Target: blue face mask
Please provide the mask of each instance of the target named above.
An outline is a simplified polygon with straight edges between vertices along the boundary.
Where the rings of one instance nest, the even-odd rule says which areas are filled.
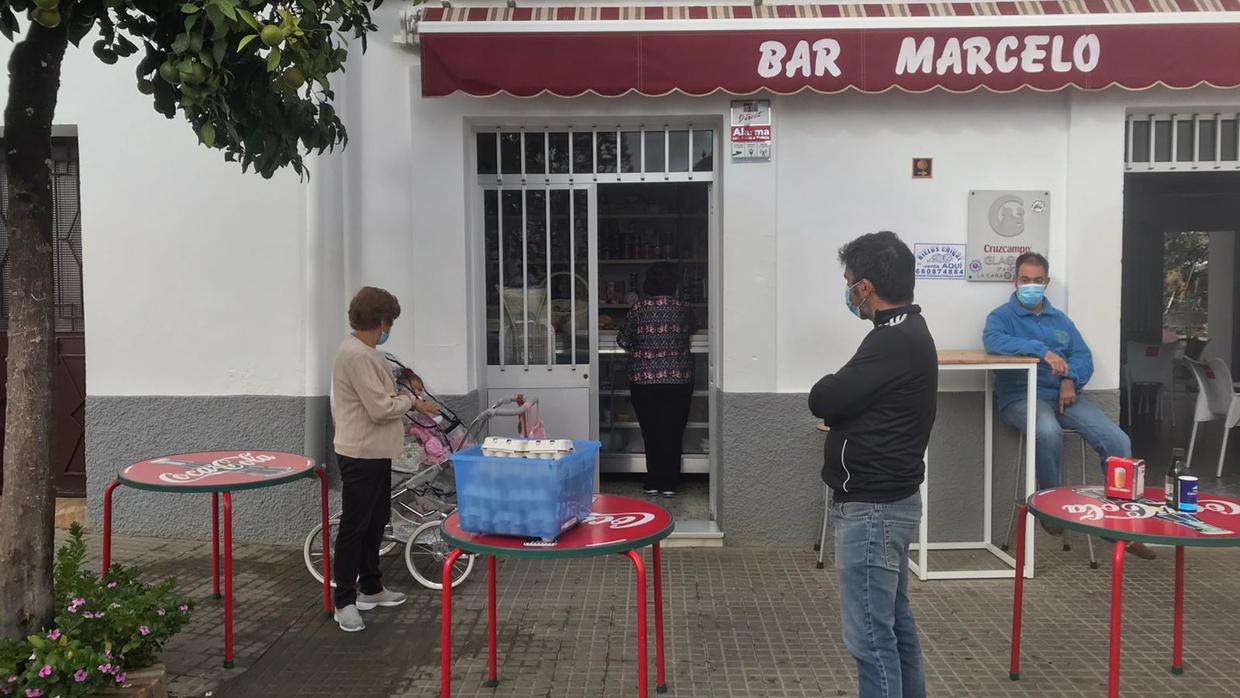
[[[384,345],[388,340],[390,335],[390,331],[384,330],[380,335],[377,342],[378,345]]]
[[[1027,284],[1018,286],[1017,295],[1019,302],[1027,308],[1034,308],[1043,302],[1045,295],[1045,286],[1038,284]]]
[[[852,302],[851,297],[851,290],[862,282],[860,281],[845,289],[844,294],[844,299],[849,311],[859,319],[865,319],[860,306]]]

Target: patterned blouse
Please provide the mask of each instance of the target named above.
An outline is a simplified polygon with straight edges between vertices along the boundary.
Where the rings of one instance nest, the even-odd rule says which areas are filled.
[[[697,326],[696,316],[692,308],[680,300],[666,296],[641,299],[630,308],[624,325],[617,337],[617,343],[631,354],[628,370],[630,384],[681,384],[692,383],[694,378],[694,362],[690,350],[690,339]]]

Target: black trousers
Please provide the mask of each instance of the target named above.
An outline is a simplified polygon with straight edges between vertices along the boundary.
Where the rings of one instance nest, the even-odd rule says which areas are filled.
[[[358,593],[375,594],[383,590],[379,565],[379,549],[382,543],[384,530],[390,519],[391,459],[358,459],[337,454],[342,483],[342,510],[334,547],[333,574],[335,583],[334,606],[339,609],[355,603]]]
[[[645,448],[647,473],[646,488],[664,491],[675,491],[680,484],[684,432],[687,423],[693,388],[691,383],[681,384],[630,384],[632,402],[640,426]]]

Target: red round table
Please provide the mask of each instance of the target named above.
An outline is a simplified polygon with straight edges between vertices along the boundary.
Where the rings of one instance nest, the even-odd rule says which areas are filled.
[[[1183,631],[1184,547],[1240,547],[1240,500],[1203,493],[1198,494],[1199,510],[1187,521],[1172,520],[1178,514],[1163,507],[1164,491],[1150,487],[1141,501],[1112,500],[1106,497],[1102,487],[1058,487],[1035,493],[1021,509],[1021,522],[1026,513],[1064,528],[1113,540],[1112,588],[1108,696],[1114,698],[1119,696],[1120,643],[1123,570],[1126,543],[1132,542],[1153,543],[1174,546],[1176,550],[1173,657],[1171,671],[1176,674],[1182,673]],[[1020,680],[1019,660],[1023,594],[1023,567],[1026,526],[1020,524],[1017,545],[1010,674],[1012,681]]]
[[[279,452],[253,451],[218,451],[165,456],[132,464],[122,469],[104,491],[103,574],[107,573],[111,562],[112,492],[121,485],[141,490],[177,493],[212,493],[212,509],[213,597],[220,599],[219,499],[222,493],[224,520],[224,592],[225,668],[233,668],[232,492],[280,485],[295,480],[318,477],[320,484],[323,543],[323,611],[331,613],[331,582],[329,554],[328,485],[326,473],[305,456]]]
[[[647,655],[647,609],[645,564],[639,550],[647,545],[652,548],[654,605],[656,632],[657,693],[667,692],[664,661],[663,607],[661,572],[660,541],[672,533],[675,525],[669,512],[656,504],[633,498],[600,494],[594,496],[592,512],[585,520],[562,534],[554,544],[518,537],[476,534],[462,531],[458,513],[453,514],[442,523],[442,537],[453,549],[444,563],[442,601],[441,685],[443,698],[450,697],[452,571],[454,562],[465,552],[486,556],[488,572],[489,687],[498,686],[496,636],[496,557],[545,559],[578,558],[615,554],[627,555],[634,567],[637,596],[638,691],[641,698],[648,696]]]

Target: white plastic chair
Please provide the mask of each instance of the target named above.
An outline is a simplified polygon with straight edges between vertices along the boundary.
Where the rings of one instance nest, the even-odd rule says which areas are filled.
[[[1198,385],[1198,395],[1194,417],[1194,424],[1190,441],[1187,464],[1190,468],[1199,424],[1220,419],[1224,420],[1224,429],[1216,476],[1221,478],[1230,430],[1240,423],[1240,395],[1232,381],[1231,373],[1227,364],[1220,358],[1215,358],[1205,364],[1189,361],[1187,362]]]
[[[1130,341],[1126,345],[1126,364],[1124,374],[1127,396],[1128,418],[1129,423],[1133,423],[1133,390],[1135,386],[1156,386],[1154,412],[1155,416],[1161,416],[1162,393],[1168,390],[1171,394],[1170,409],[1172,426],[1175,426],[1174,391],[1174,369],[1176,354],[1179,347],[1179,343],[1155,344],[1146,344]],[[1144,394],[1138,404],[1143,404],[1145,398]]]

